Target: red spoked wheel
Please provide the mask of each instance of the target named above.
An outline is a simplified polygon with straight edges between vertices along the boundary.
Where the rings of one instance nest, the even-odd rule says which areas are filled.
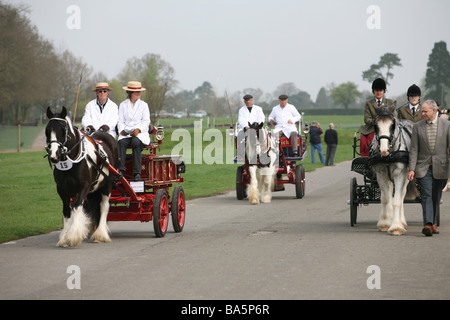
[[[169,205],[168,196],[166,190],[162,189],[158,189],[156,196],[154,200],[153,213],[153,219],[152,217],[153,222],[154,230],[156,237],[161,238],[159,237],[164,237],[167,230],[168,225],[169,211]]]
[[[175,232],[181,232],[183,229],[185,222],[185,212],[186,208],[185,201],[185,195],[182,187],[177,185],[174,189],[171,207],[172,215],[172,221],[173,227]]]

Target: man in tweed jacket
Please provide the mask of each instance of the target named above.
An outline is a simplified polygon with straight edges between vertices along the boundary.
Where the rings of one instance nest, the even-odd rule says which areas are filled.
[[[450,176],[449,171],[450,126],[450,122],[437,116],[437,103],[433,100],[426,100],[422,106],[422,116],[425,119],[414,124],[412,133],[409,157],[409,165],[408,180],[412,181],[415,177],[420,187],[424,227],[421,232],[428,237],[439,233],[437,226],[437,217],[439,213],[440,200],[442,195],[442,189],[447,185],[447,180]]]

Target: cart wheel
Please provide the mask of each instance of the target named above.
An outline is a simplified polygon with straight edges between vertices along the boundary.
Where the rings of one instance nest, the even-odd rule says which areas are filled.
[[[152,217],[153,222],[154,230],[156,237],[160,238],[164,236],[167,230],[168,224],[169,213],[168,198],[167,192],[163,189],[158,189],[156,196],[154,200],[153,213],[153,219]]]
[[[300,164],[296,166],[295,171],[295,182],[296,198],[299,199],[303,198],[305,194],[305,172],[304,168],[302,164]]]
[[[182,186],[176,186],[174,189],[171,207],[172,217],[172,224],[175,232],[181,232],[183,229],[185,222],[185,195]]]
[[[357,220],[357,213],[358,205],[359,204],[355,203],[357,197],[356,194],[356,190],[357,182],[355,177],[353,177],[350,182],[350,198],[349,202],[350,208],[350,218],[351,226],[353,227]]]
[[[246,186],[243,182],[243,178],[244,166],[240,166],[237,168],[236,177],[236,195],[238,200],[243,200],[246,196]]]

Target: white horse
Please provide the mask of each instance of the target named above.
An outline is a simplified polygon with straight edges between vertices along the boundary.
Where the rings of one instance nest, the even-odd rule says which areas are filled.
[[[396,102],[390,106],[376,107],[377,111],[377,115],[374,120],[375,134],[371,144],[369,164],[375,174],[381,192],[380,199],[382,206],[377,226],[380,231],[386,231],[390,234],[395,235],[403,235],[406,231],[407,225],[405,217],[403,204],[405,198],[410,199],[414,199],[419,194],[414,181],[410,183],[407,179],[408,165],[408,149],[410,145],[413,122],[406,120],[399,121],[394,115]]]
[[[249,202],[252,204],[258,204],[261,199],[262,204],[271,202],[275,179],[277,171],[278,157],[279,152],[278,147],[277,140],[269,134],[266,128],[263,128],[263,123],[249,123],[250,129],[246,131],[247,139],[245,146],[245,153],[248,164],[250,179],[250,183],[248,189]]]

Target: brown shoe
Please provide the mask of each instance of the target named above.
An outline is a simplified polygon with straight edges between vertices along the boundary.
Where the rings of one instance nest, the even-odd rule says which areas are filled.
[[[432,229],[432,225],[430,224],[426,224],[422,230],[422,232],[425,236],[429,237],[427,236],[432,236],[433,234]]]
[[[433,224],[431,228],[433,234],[439,234],[439,231],[436,224]]]

